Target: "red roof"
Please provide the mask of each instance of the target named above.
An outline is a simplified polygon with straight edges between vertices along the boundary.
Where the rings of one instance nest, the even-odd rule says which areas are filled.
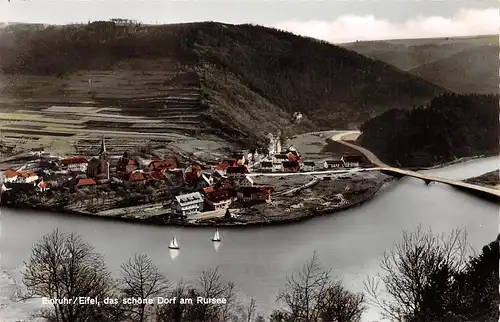
[[[19,176],[25,178],[34,177],[38,176],[32,171],[19,171],[18,174]]]
[[[128,179],[130,181],[143,181],[147,180],[147,177],[143,174],[145,173],[139,172],[131,172]]]
[[[19,175],[18,172],[12,169],[7,169],[4,173],[5,177],[8,178],[13,178],[18,176]]]
[[[175,168],[177,167],[177,163],[175,160],[171,159],[169,160],[159,160],[153,161],[149,164],[149,168],[151,168],[155,170],[159,170]]]
[[[93,179],[91,178],[87,178],[83,179],[84,178],[80,179],[79,179],[77,184],[78,186],[89,185],[95,185],[96,183],[97,182]]]
[[[162,173],[158,171],[153,171],[151,174],[151,175],[154,179],[161,180],[166,180],[166,176]]]
[[[209,186],[207,187],[202,189],[204,194],[206,194],[210,193],[214,191],[214,187],[213,186]]]
[[[60,160],[60,163],[64,165],[75,164],[79,164],[88,163],[88,161],[86,158],[82,157],[75,157],[73,158],[68,158]]]
[[[234,189],[219,189],[213,191],[206,194],[206,199],[207,199],[213,202],[219,202],[230,199],[236,195]]]

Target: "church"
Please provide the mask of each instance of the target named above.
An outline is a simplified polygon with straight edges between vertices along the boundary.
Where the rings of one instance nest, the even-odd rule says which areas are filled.
[[[88,163],[87,172],[87,176],[94,179],[98,183],[105,183],[109,182],[110,178],[110,162],[108,152],[107,154],[104,138],[102,138],[101,145],[98,156],[91,159]]]

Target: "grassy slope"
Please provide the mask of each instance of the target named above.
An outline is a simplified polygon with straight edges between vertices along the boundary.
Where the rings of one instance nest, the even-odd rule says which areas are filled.
[[[425,39],[413,39],[359,42],[344,44],[344,47],[372,58],[381,60],[425,79],[439,86],[461,93],[471,92],[478,93],[498,93],[498,72],[493,66],[498,67],[498,35],[486,35],[484,36]]]
[[[498,75],[498,63],[499,47],[485,45],[466,50],[452,56],[419,66],[408,71],[422,77],[436,84],[458,93],[498,93],[499,78]]]
[[[407,70],[445,58],[450,57],[462,51],[486,45],[494,45],[498,46],[499,40],[498,35],[483,35],[485,36],[467,37],[433,38],[419,39],[384,40],[385,41],[366,41],[342,44],[342,46],[346,48],[375,59],[379,59],[400,69]]]
[[[73,102],[90,98],[109,106],[128,104],[134,93],[143,97],[163,97],[179,95],[187,90],[180,76],[196,74],[195,81],[189,84],[190,95],[200,94],[198,99],[193,98],[193,104],[203,104],[202,131],[214,133],[228,140],[239,138],[254,142],[262,141],[265,133],[290,125],[292,112],[299,111],[306,116],[297,131],[338,128],[360,123],[377,114],[392,108],[409,108],[427,101],[444,90],[410,74],[401,71],[383,62],[376,61],[334,45],[259,26],[212,23],[199,23],[144,27],[132,34],[124,34],[117,28],[107,24],[47,29],[37,32],[25,27],[8,46],[0,46],[1,66],[9,85],[3,94],[25,100]],[[86,84],[89,69],[100,78],[91,98]],[[154,65],[155,73],[145,73],[141,64],[129,63],[137,60]],[[156,104],[142,104],[150,116],[162,109]],[[158,71],[164,71],[166,75],[158,75]]]

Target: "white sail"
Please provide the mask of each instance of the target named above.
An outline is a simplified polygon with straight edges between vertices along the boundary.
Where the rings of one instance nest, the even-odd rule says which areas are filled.
[[[169,248],[174,249],[178,249],[179,247],[178,243],[177,242],[176,237],[174,236],[170,244]]]
[[[217,229],[212,239],[214,241],[220,241],[220,239],[219,230]]]

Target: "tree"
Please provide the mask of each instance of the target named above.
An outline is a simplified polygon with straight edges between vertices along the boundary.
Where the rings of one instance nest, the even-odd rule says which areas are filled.
[[[287,311],[275,311],[271,317],[271,321],[290,321],[299,322],[332,321],[359,321],[362,313],[365,309],[363,305],[364,299],[362,295],[358,294],[354,294],[346,290],[338,280],[331,276],[331,270],[323,270],[321,267],[315,252],[314,251],[312,258],[304,264],[301,269],[295,271],[291,276],[287,277],[285,287],[279,291],[277,301],[286,305]]]
[[[168,292],[170,284],[164,275],[159,272],[157,267],[153,263],[151,259],[147,255],[141,254],[137,254],[133,259],[129,259],[126,263],[121,265],[121,270],[120,289],[127,298],[148,299],[154,299],[159,296],[165,296]],[[145,313],[146,303],[141,303],[137,305],[133,303],[127,311],[130,318],[134,321],[144,322],[146,317]]]
[[[425,233],[420,225],[414,232],[403,231],[402,239],[394,248],[384,254],[381,265],[382,273],[373,278],[369,278],[365,283],[365,288],[372,303],[382,309],[382,315],[389,320],[398,321],[422,321],[440,319],[436,314],[440,308],[445,307],[447,302],[445,294],[450,287],[451,277],[463,271],[466,266],[466,258],[469,249],[466,232],[458,229],[454,230],[448,235],[443,234],[437,235],[430,230]],[[389,298],[384,300],[377,290],[381,282]]]
[[[69,322],[86,321],[112,321],[116,319],[115,312],[110,308],[106,306],[80,304],[72,300],[81,297],[97,298],[102,301],[106,297],[114,297],[112,280],[101,255],[94,250],[92,246],[82,240],[79,235],[62,233],[57,229],[41,238],[41,240],[33,245],[29,261],[25,265],[25,269],[22,273],[22,280],[28,291],[22,295],[23,299],[34,297],[44,297],[54,299],[70,299],[71,303],[53,303],[53,311],[48,312],[53,321]]]
[[[157,320],[163,322],[222,322],[231,321],[237,316],[239,305],[234,288],[234,283],[230,282],[223,282],[217,268],[212,270],[203,271],[194,286],[190,286],[181,281],[174,290],[170,294],[171,297],[190,299],[194,302],[190,305],[186,305],[178,303],[161,306],[157,307]],[[204,303],[198,303],[197,297],[208,299],[225,299],[226,304]]]

